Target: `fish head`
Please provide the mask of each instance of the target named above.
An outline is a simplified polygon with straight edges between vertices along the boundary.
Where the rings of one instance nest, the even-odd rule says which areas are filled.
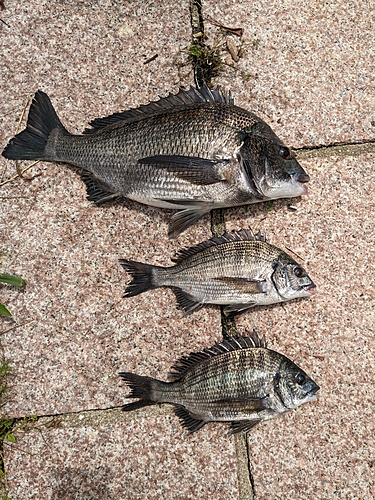
[[[283,143],[265,122],[258,122],[251,127],[244,130],[244,134],[242,138],[242,145],[239,151],[239,159],[249,179],[255,186],[260,195],[266,199],[272,199],[296,197],[306,194],[308,189],[306,184],[311,180],[309,176],[297,161],[293,152],[286,146]]]
[[[319,395],[317,393],[320,388],[305,372],[289,359],[283,356],[283,360],[280,366],[279,371],[275,373],[274,380],[275,392],[281,400],[284,406],[289,409],[294,409],[303,404],[318,399]]]
[[[297,298],[308,297],[314,295],[316,291],[316,286],[303,267],[302,267],[286,253],[281,252],[278,257],[273,263],[273,273],[271,279],[279,295],[285,300],[289,300]]]

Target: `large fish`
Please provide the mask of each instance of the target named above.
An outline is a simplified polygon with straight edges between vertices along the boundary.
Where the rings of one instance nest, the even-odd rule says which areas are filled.
[[[260,339],[255,333],[247,337],[232,338],[202,351],[182,358],[172,367],[170,378],[171,382],[163,382],[156,379],[125,372],[119,374],[132,390],[127,397],[140,399],[123,407],[124,412],[159,403],[169,403],[175,405],[175,412],[183,424],[192,434],[210,421],[222,421],[231,422],[231,433],[246,432],[262,421],[272,419],[305,403],[317,399],[316,393],[320,388],[306,373],[285,356],[267,348],[264,338]]]
[[[130,297],[154,288],[169,286],[176,295],[179,306],[188,312],[198,309],[205,304],[225,305],[224,311],[228,314],[238,313],[256,305],[267,305],[313,295],[315,291],[315,285],[302,267],[290,256],[278,248],[266,242],[264,237],[259,233],[255,235],[250,229],[226,233],[222,237],[214,238],[187,249],[180,250],[175,259],[176,266],[166,268],[120,258],[120,263],[133,278],[123,296]]]
[[[169,235],[175,237],[212,209],[250,204],[272,199],[299,196],[306,193],[309,177],[296,160],[292,153],[265,122],[252,113],[234,105],[231,95],[224,95],[219,89],[213,90],[204,85],[200,90],[192,87],[144,106],[94,120],[81,136],[70,134],[61,123],[47,95],[40,90],[36,93],[31,105],[26,129],[11,139],[2,153],[4,157],[15,160],[26,159],[68,163],[85,169],[81,179],[86,183],[89,200],[99,203],[120,197],[124,197],[152,206],[181,210],[172,217]]]

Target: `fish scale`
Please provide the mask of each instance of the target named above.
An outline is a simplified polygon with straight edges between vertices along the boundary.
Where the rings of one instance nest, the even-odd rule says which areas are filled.
[[[69,163],[83,169],[82,178],[87,187],[88,199],[98,204],[121,197],[125,197],[152,206],[180,210],[172,216],[169,228],[169,237],[176,237],[212,209],[250,204],[272,199],[299,196],[306,193],[309,177],[289,150],[266,123],[251,112],[234,105],[231,95],[224,95],[219,89],[211,90],[205,85],[199,89],[190,88],[140,107],[94,120],[81,136],[70,134],[61,123],[48,96],[40,90],[36,93],[30,108],[26,129],[12,138],[2,153],[5,158],[17,160],[27,159]]]

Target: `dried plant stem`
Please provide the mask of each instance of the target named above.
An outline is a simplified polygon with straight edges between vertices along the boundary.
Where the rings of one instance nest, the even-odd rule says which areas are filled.
[[[31,95],[28,95],[27,98],[26,102],[22,110],[21,115],[18,122],[15,134],[13,135],[17,135],[21,126],[22,121],[24,117],[26,110],[29,104],[31,99]]]
[[[16,325],[13,326],[6,330],[0,332],[0,336],[13,330],[17,328],[19,328],[28,324],[33,323],[31,322],[36,321],[33,319],[26,322]]]
[[[23,177],[21,176],[28,170],[37,164],[41,160],[36,160],[36,161],[32,163],[23,169],[21,170],[16,169],[18,170],[16,171],[19,172],[12,177],[4,181],[0,182],[0,187],[15,180],[19,177]]]

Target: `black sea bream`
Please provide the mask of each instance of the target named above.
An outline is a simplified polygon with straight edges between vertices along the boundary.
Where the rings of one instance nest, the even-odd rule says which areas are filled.
[[[138,398],[140,400],[123,406],[123,411],[131,411],[142,407],[159,403],[169,403],[175,405],[175,412],[185,427],[192,433],[211,421],[220,421],[231,422],[231,433],[246,432],[262,421],[272,419],[305,403],[317,399],[316,393],[320,388],[306,373],[285,356],[267,348],[265,340],[259,338],[255,333],[247,337],[238,337],[216,344],[210,348],[180,359],[172,369],[170,376],[171,382],[163,382],[156,379],[125,372],[119,374],[132,390],[127,398]]]
[[[254,235],[251,230],[241,230],[237,232],[226,233],[221,237],[213,238],[190,248],[181,250],[175,259],[176,265],[166,268],[120,258],[120,263],[133,278],[125,292],[125,297],[130,297],[154,288],[163,287],[170,287],[176,296],[179,306],[187,312],[191,312],[207,304],[223,305],[226,314],[234,314],[245,310],[256,305],[266,305],[283,302],[293,299],[312,296],[315,292],[315,285],[306,272],[293,258],[278,248],[266,242],[264,237],[259,234]]]
[[[212,209],[250,204],[273,199],[299,196],[306,193],[309,177],[289,150],[265,122],[252,113],[234,105],[231,95],[224,95],[220,89],[212,90],[204,86],[199,89],[193,87],[144,106],[94,120],[81,136],[70,134],[61,123],[47,95],[40,90],[36,93],[31,105],[26,129],[11,139],[2,154],[7,158],[15,160],[41,160],[51,162],[65,162],[85,169],[81,179],[86,183],[89,200],[99,203],[120,197],[124,197],[152,206],[179,210],[171,219],[169,237],[175,237]]]

